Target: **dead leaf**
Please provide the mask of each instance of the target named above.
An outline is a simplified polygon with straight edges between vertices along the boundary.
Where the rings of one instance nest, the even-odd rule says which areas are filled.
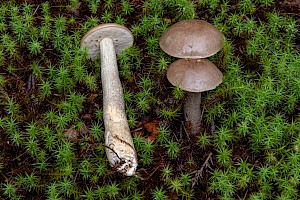
[[[134,137],[142,137],[143,136],[143,132],[141,131],[137,131],[133,133]]]
[[[92,116],[92,114],[85,114],[81,117],[84,119],[86,119],[91,120]]]
[[[145,127],[147,131],[151,133],[149,137],[145,139],[148,141],[153,141],[157,138],[158,134],[159,126],[159,122],[158,120],[154,120],[151,122],[147,122],[149,123],[144,124],[144,129]]]
[[[98,109],[100,108],[100,105],[96,103],[92,104]]]
[[[93,103],[94,99],[99,95],[94,93],[90,95],[87,99],[88,102]]]
[[[64,136],[69,139],[72,140],[76,140],[79,134],[77,130],[73,127],[68,128],[70,129],[66,129],[64,130],[65,132]]]

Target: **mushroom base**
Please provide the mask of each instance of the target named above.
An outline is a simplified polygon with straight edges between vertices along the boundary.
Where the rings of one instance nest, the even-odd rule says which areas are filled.
[[[184,104],[184,115],[187,127],[188,127],[188,130],[194,134],[198,133],[200,131],[201,123],[201,106],[200,108],[201,100],[201,93],[187,92],[187,95],[186,100]]]

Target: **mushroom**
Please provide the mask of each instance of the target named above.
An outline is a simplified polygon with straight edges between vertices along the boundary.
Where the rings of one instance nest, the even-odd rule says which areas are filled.
[[[109,24],[103,24],[95,27],[85,34],[81,41],[81,46],[88,49],[88,58],[95,59],[100,55],[101,63],[101,75],[103,94],[103,114],[105,130],[105,139],[106,153],[109,161],[112,166],[116,167],[117,170],[127,176],[134,176],[137,166],[137,154],[135,149],[125,113],[125,106],[122,87],[118,72],[118,68],[116,58],[116,54],[118,54],[124,49],[130,47],[133,43],[133,36],[130,31],[126,27],[116,24]]]
[[[167,30],[161,37],[159,42],[161,49],[171,56],[184,59],[175,61],[171,66],[167,73],[167,78],[173,85],[177,85],[189,92],[184,105],[184,114],[186,122],[191,129],[193,133],[197,133],[200,129],[201,119],[200,105],[201,101],[201,94],[200,92],[213,89],[222,82],[222,73],[218,70],[214,64],[207,60],[200,59],[202,58],[206,58],[215,54],[222,48],[224,41],[224,35],[210,23],[202,20],[185,20],[176,23]],[[207,80],[212,77],[211,81]]]
[[[177,86],[186,91],[187,91],[187,95],[186,100],[184,104],[184,115],[189,127],[191,127],[191,132],[196,133],[199,131],[201,123],[201,110],[200,106],[201,102],[201,92],[211,90],[216,88],[222,81],[222,73],[213,63],[206,59],[179,59],[172,63],[167,71],[167,78],[172,85]]]
[[[211,24],[205,21],[201,20],[185,20],[176,23],[169,28],[161,37],[159,42],[161,49],[171,56],[179,58],[190,58],[195,59],[202,58],[206,58],[213,55],[219,51],[220,51],[223,46],[224,36],[222,33]]]

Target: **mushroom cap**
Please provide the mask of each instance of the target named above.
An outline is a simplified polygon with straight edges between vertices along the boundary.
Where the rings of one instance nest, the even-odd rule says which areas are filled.
[[[201,20],[197,20],[186,20],[178,22],[171,26],[162,36],[160,40],[160,45],[161,49],[171,56],[181,58],[205,58],[213,55],[219,51],[222,48],[224,40],[224,35],[217,29],[211,24],[205,21]]]
[[[179,59],[172,63],[167,71],[167,78],[172,85],[178,86],[184,90],[190,92],[201,92],[211,90],[216,88],[222,81],[222,77],[223,77],[222,73],[213,63],[206,59]]]
[[[84,35],[81,41],[81,47],[85,47],[89,50],[88,58],[93,59],[99,57],[100,50],[100,46],[99,44],[102,38],[111,38],[113,41],[115,49],[116,54],[119,54],[122,50],[132,46],[134,39],[134,38],[130,30],[123,26],[118,24],[110,23],[106,23],[108,24],[102,24],[97,26],[93,28]]]

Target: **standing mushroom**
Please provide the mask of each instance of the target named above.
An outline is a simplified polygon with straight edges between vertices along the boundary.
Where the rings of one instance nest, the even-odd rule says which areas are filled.
[[[202,20],[185,20],[174,24],[161,37],[159,42],[161,49],[171,56],[184,59],[175,61],[171,66],[167,73],[168,80],[174,85],[177,85],[184,90],[189,91],[184,107],[184,112],[185,120],[193,133],[197,133],[199,130],[201,122],[201,109],[200,111],[201,96],[200,92],[212,89],[222,82],[222,73],[218,70],[214,64],[207,60],[203,60],[200,58],[206,58],[215,54],[222,48],[224,40],[224,35],[210,23]],[[210,82],[207,78],[211,78],[214,79]]]
[[[133,176],[137,167],[137,156],[128,124],[125,112],[125,105],[123,95],[123,91],[118,72],[118,68],[116,58],[116,54],[118,54],[124,49],[130,47],[133,43],[133,36],[127,28],[123,26],[115,24],[105,24],[95,27],[85,34],[81,41],[81,46],[89,50],[88,58],[94,59],[100,56],[101,62],[101,75],[103,94],[103,114],[105,130],[105,136],[106,154],[111,165],[116,167],[118,171],[128,176]]]
[[[192,58],[190,59],[206,58],[215,54],[220,51],[223,46],[224,39],[224,35],[217,29],[211,24],[205,21],[201,20],[185,20],[176,23],[169,28],[161,37],[159,42],[161,49],[171,56],[179,58]]]
[[[222,81],[222,73],[213,63],[206,59],[179,59],[172,63],[167,71],[167,78],[172,85],[177,86],[188,92],[184,106],[184,115],[189,127],[191,127],[191,132],[196,133],[199,131],[201,123],[201,111],[200,107],[201,101],[201,92],[211,90],[216,88]]]

